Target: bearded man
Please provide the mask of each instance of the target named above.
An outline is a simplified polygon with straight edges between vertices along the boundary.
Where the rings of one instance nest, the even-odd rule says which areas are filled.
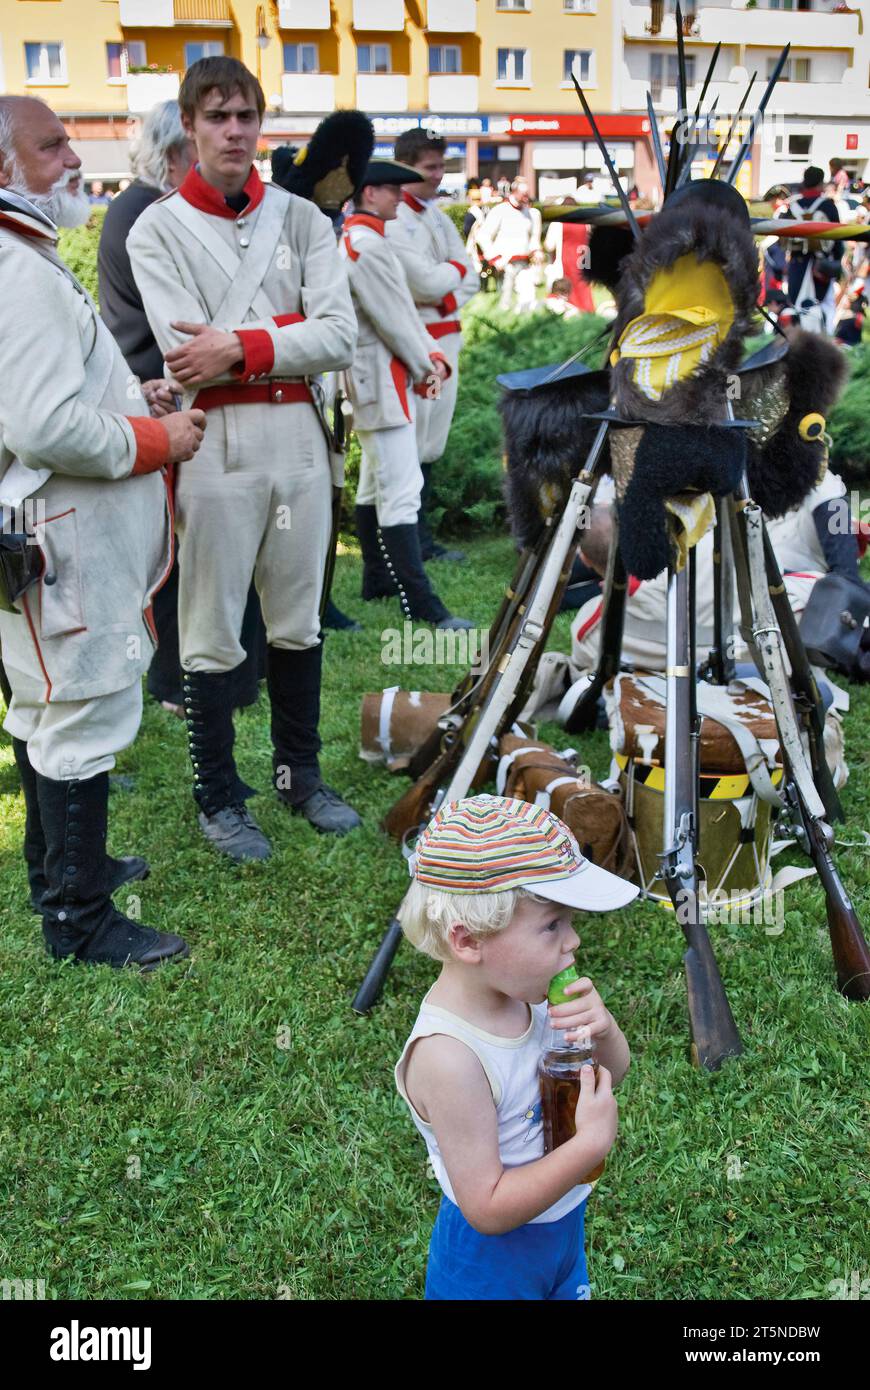
[[[91,208],[82,191],[79,160],[58,117],[41,101],[30,97],[0,97],[0,541],[0,649],[12,692],[4,726],[12,737],[27,807],[24,850],[34,909],[41,914],[46,945],[53,957],[146,969],[189,952],[183,938],[139,925],[116,911],[109,894],[121,884],[149,872],[142,859],[113,860],[107,856],[108,774],[118,753],[136,738],[142,707],[141,680],[155,644],[150,604],[172,561],[168,466],[193,457],[206,424],[202,411],[179,412],[159,421],[150,417],[138,385],[89,296],[57,255],[58,227],[86,223]]]

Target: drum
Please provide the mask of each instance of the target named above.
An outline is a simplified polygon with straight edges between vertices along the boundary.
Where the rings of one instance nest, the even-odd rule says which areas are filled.
[[[706,715],[701,720],[698,848],[697,857],[703,900],[724,901],[737,908],[747,907],[762,897],[772,883],[770,856],[775,806],[758,790],[781,785],[782,770],[772,706],[764,696],[737,683],[726,692],[719,689],[716,697],[730,708],[727,724]],[[632,877],[648,898],[670,905],[670,899],[660,873],[663,844],[665,707],[661,680],[636,674],[617,676],[606,695],[616,776],[623,795],[634,852]],[[755,744],[755,758],[765,761],[764,778],[748,775],[746,755],[740,745]],[[750,741],[742,732],[739,743],[732,730],[740,726],[753,736]],[[705,687],[699,685],[701,704]]]

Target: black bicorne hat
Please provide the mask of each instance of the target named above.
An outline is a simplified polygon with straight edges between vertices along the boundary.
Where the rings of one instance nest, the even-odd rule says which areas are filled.
[[[271,161],[273,181],[288,191],[314,202],[325,212],[336,213],[353,193],[371,157],[375,138],[373,125],[367,116],[357,110],[339,110],[326,117],[316,128],[307,146],[299,150],[291,146],[281,146],[273,151]]]

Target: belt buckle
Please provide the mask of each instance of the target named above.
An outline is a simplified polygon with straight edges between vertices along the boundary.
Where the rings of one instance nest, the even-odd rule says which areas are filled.
[[[269,385],[269,398],[271,403],[282,403],[286,398],[285,393],[288,383],[282,381],[270,380]]]

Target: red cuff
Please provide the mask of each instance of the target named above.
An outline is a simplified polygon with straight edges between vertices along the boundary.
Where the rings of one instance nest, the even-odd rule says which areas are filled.
[[[273,317],[273,321],[277,327],[281,327],[303,322],[305,321],[305,316],[299,313],[285,313]]]
[[[444,317],[457,311],[457,303],[454,295],[452,292],[445,295],[440,304],[436,306],[440,315]]]
[[[455,267],[459,272],[462,279],[464,279],[468,268],[465,264],[452,260],[448,262],[448,263]]]
[[[156,471],[168,463],[171,451],[169,433],[163,421],[149,416],[126,417],[133,429],[136,445],[136,454],[131,476],[139,475]]]
[[[452,367],[447,357],[439,351],[434,351],[429,354],[432,361],[439,361],[443,363],[447,369],[448,378],[452,373]]]
[[[244,355],[243,361],[233,366],[232,373],[246,381],[252,381],[255,377],[267,375],[271,371],[274,364],[274,347],[269,333],[264,329],[234,330],[242,344]]]

